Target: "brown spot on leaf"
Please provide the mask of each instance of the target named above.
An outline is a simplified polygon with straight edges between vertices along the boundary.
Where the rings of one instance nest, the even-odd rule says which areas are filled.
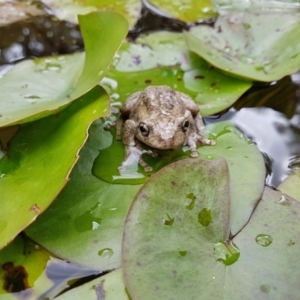
[[[146,85],[147,84],[151,84],[152,81],[150,79],[146,79],[148,80],[145,80]]]
[[[216,85],[216,83],[214,82],[213,83],[212,82],[210,86],[212,87],[215,87]]]
[[[38,204],[34,204],[30,209],[30,211],[34,211],[36,215],[39,215],[40,214],[40,210],[38,206],[36,205]]]
[[[193,78],[197,79],[202,79],[206,78],[202,75],[198,75]]]
[[[31,287],[29,286],[28,281],[28,274],[23,266],[16,266],[11,262],[7,262],[2,265],[2,268],[5,272],[3,278],[4,283],[3,285],[3,289],[10,293],[13,293],[22,291],[27,289]]]

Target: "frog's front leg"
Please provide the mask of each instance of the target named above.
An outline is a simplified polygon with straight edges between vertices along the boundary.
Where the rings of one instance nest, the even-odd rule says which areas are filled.
[[[205,128],[202,117],[198,114],[194,117],[194,121],[196,128],[196,129],[198,136],[198,143],[202,145],[214,145],[217,143],[213,140],[210,140],[206,138],[205,133]]]
[[[153,169],[143,160],[142,155],[144,153],[146,153],[152,156],[157,156],[157,154],[152,152],[151,150],[147,150],[143,149],[140,142],[135,138],[136,124],[133,120],[126,120],[124,126],[123,143],[125,147],[125,157],[122,164],[119,168],[120,172],[125,170],[127,165],[133,160],[138,162],[143,168],[145,172],[152,172]]]

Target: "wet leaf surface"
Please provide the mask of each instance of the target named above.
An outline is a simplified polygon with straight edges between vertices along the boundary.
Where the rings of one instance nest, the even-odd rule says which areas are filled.
[[[71,55],[43,58],[32,60],[27,60],[16,65],[3,76],[0,80],[0,91],[1,95],[0,108],[0,126],[5,126],[34,120],[56,112],[94,87],[104,75],[111,62],[115,52],[120,45],[127,32],[127,23],[125,19],[116,13],[110,12],[104,12],[100,13],[93,13],[80,17],[81,23],[81,31],[84,38],[86,53],[86,58],[84,53],[79,53]]]
[[[112,185],[103,181],[92,175],[91,170],[92,170],[93,162],[99,153],[99,150],[106,147],[111,142],[109,136],[105,139],[101,136],[102,122],[100,119],[92,125],[89,132],[90,136],[80,153],[80,158],[73,171],[70,176],[71,180],[48,210],[41,216],[25,231],[30,237],[50,251],[58,256],[70,261],[95,269],[95,268],[102,271],[117,268],[121,266],[120,256],[123,225],[127,212],[132,201],[140,186],[124,185]],[[47,234],[43,234],[46,230]]]
[[[0,248],[4,247],[7,243],[11,241],[18,233],[35,220],[38,215],[46,209],[55,198],[67,182],[69,173],[78,158],[77,154],[87,138],[87,130],[92,121],[107,114],[109,110],[108,101],[108,97],[101,87],[97,86],[83,97],[79,99],[66,109],[58,114],[33,122],[22,127],[18,132],[15,138],[11,141],[10,146],[5,156],[0,159],[0,180],[1,200],[0,223]]]
[[[202,162],[199,160],[188,166],[181,161],[169,166],[152,176],[139,192],[130,210],[125,223],[123,246],[123,272],[127,288],[133,299],[162,299],[185,298],[187,294],[190,299],[198,299],[199,295],[208,299],[232,299],[243,298],[245,294],[253,295],[253,299],[296,299],[299,292],[298,279],[299,274],[297,245],[300,235],[296,229],[299,225],[300,203],[292,198],[286,197],[287,205],[282,203],[282,194],[266,187],[262,200],[258,204],[249,222],[232,240],[225,240],[228,231],[230,215],[229,210],[230,197],[229,188],[229,174],[225,174],[219,169],[216,173],[209,169],[194,173]],[[206,226],[198,222],[197,213],[204,207],[211,211],[212,222]],[[190,202],[191,190],[195,197],[195,207],[191,210],[187,210],[186,202]],[[212,168],[223,164],[224,160],[204,162]],[[176,221],[168,227],[164,222],[168,213]],[[175,171],[182,173],[182,178],[178,178]],[[228,211],[223,215],[219,210]],[[226,192],[221,187],[227,185]],[[209,199],[215,199],[212,205]],[[212,177],[211,182],[206,179]]]
[[[253,80],[262,81],[271,81],[280,79],[286,75],[296,72],[300,66],[300,55],[299,57],[300,43],[298,38],[299,26],[299,14],[284,11],[262,12],[255,12],[245,11],[243,12],[234,12],[219,16],[213,27],[207,26],[197,26],[192,28],[189,32],[185,32],[185,35],[189,49],[193,51],[205,59],[213,65],[229,73]]]
[[[52,11],[56,17],[62,20],[66,20],[72,22],[77,22],[77,16],[86,14],[90,12],[97,11],[112,11],[116,12],[126,18],[131,28],[137,21],[140,15],[142,4],[140,0],[122,1],[118,0],[62,0],[64,1],[57,0],[43,0],[42,2],[52,9]]]
[[[110,94],[113,100],[117,102],[124,102],[129,95],[137,91],[142,90],[150,85],[168,85],[174,89],[185,93],[191,96],[199,106],[202,115],[205,116],[219,112],[231,106],[245,91],[251,87],[251,82],[234,78],[226,75],[205,62],[205,61],[189,51],[185,43],[183,34],[162,31],[142,36],[136,40],[136,43],[124,43],[117,55],[118,59],[115,65],[108,73],[106,77],[102,80],[101,85],[105,87]]]
[[[224,159],[213,161],[206,161],[198,159],[187,159],[172,164],[152,176],[139,192],[130,210],[125,223],[122,253],[124,280],[129,292],[133,299],[170,299],[174,298],[183,299],[189,294],[189,299],[197,299],[200,293],[205,299],[209,294],[204,290],[222,285],[223,281],[222,277],[212,280],[213,276],[224,273],[224,263],[217,262],[213,251],[214,243],[225,240],[229,237],[230,227],[230,195],[229,172],[227,164]],[[209,210],[211,215],[211,223],[203,225],[199,220],[198,213],[204,209]],[[192,210],[185,208],[191,202],[190,197],[192,193],[196,199]],[[165,221],[169,216],[175,219],[173,224],[166,226]],[[215,300],[217,295],[221,295],[220,290],[209,296]]]
[[[148,2],[154,6],[156,11],[161,11],[164,15],[166,14],[170,16],[185,22],[189,23],[211,19],[217,16],[217,14],[214,9],[212,5],[210,0],[199,1],[193,0],[176,1],[168,0],[160,1],[162,0],[151,0]]]
[[[83,299],[98,300],[102,299],[109,300],[130,300],[129,296],[126,291],[126,288],[123,282],[122,269],[118,269],[113,271],[106,275],[100,277],[79,287],[67,292],[56,298],[58,300],[79,300]]]

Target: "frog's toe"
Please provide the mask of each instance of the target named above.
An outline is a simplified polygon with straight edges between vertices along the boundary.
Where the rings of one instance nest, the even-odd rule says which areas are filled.
[[[196,149],[191,149],[190,157],[195,158],[199,157],[198,156],[198,153]]]
[[[153,168],[149,166],[144,166],[144,171],[148,173],[153,171]]]

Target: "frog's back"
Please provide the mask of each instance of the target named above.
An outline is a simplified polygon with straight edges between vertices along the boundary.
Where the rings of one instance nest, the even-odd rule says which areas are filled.
[[[167,86],[149,86],[142,92],[141,97],[147,111],[153,114],[161,114],[159,113],[171,114],[176,111],[182,107],[181,103],[181,99],[177,96],[176,92]]]

